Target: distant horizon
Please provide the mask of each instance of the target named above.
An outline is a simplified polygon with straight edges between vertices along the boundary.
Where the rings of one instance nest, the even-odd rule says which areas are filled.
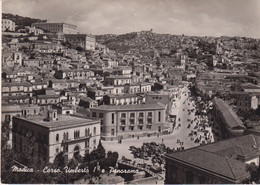
[[[79,28],[79,33],[86,33],[96,35],[113,34],[117,35],[153,29],[153,33],[163,34],[192,36],[197,37],[219,37],[223,36],[232,37],[244,37],[256,39],[260,39],[260,1],[256,0],[245,1],[243,0],[213,0],[211,1],[203,0],[121,0],[47,0],[43,1],[39,0],[3,0],[2,5],[2,12],[27,17],[51,21],[52,22],[64,22],[75,25]]]
[[[178,36],[182,36],[182,35],[190,37],[212,37],[216,38],[225,37],[241,37],[250,38],[258,40],[260,39],[260,36],[259,38],[243,36],[234,35],[234,36],[223,35],[219,36],[202,35],[192,35],[182,34],[166,33],[161,33],[155,32],[153,28],[151,28],[153,33],[160,34],[171,35]],[[146,31],[151,31],[149,30],[138,30],[136,31],[131,31],[123,33],[108,33],[98,34],[94,34],[90,33],[92,35],[98,35],[96,36],[103,35],[121,35],[126,34],[139,32]],[[11,14],[34,19],[39,19],[44,21],[46,20],[50,23],[59,23],[56,21],[57,22],[53,22],[50,20],[39,18],[25,16],[12,13],[7,12],[4,14]],[[74,25],[71,23],[69,23],[67,22],[61,21],[61,23],[65,23]],[[88,34],[88,33],[80,32],[80,34]],[[76,24],[75,26],[77,26]]]

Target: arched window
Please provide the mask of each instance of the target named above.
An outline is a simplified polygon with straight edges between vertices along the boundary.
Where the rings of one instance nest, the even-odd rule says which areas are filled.
[[[93,130],[95,136],[96,134],[96,127],[94,127],[94,132]]]
[[[59,142],[59,134],[57,134],[56,137],[56,142]]]

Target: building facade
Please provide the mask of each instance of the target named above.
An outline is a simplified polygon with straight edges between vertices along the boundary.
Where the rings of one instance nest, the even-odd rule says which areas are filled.
[[[15,24],[12,20],[6,19],[2,19],[2,29],[3,33],[5,31],[15,31]]]
[[[83,34],[67,34],[65,35],[64,36],[64,40],[68,42],[72,45],[72,47],[76,48],[77,47],[81,47],[86,50],[93,50],[94,52],[95,48],[96,42],[95,36],[91,35]]]
[[[137,105],[104,105],[90,109],[90,117],[93,119],[97,119],[101,120],[101,134],[103,140],[109,140],[120,139],[130,137],[141,136],[145,134],[159,133],[163,131],[165,123],[165,106],[161,104],[157,103],[152,105],[141,104]]]
[[[72,116],[58,115],[56,110],[50,110],[48,113],[48,117],[44,119],[39,116],[15,117],[13,119],[13,147],[16,153],[22,153],[24,147],[27,143],[25,137],[28,136],[34,137],[36,140],[34,148],[34,154],[35,156],[43,159],[47,162],[53,162],[57,154],[64,152],[67,159],[71,159],[73,156],[78,155],[84,156],[85,153],[88,153],[97,148],[99,142],[100,136],[100,121],[96,121],[89,119],[85,119]]]
[[[34,27],[42,29],[42,30],[54,33],[73,34],[77,34],[78,33],[78,29],[77,26],[71,24],[63,23],[51,23],[43,22],[39,22],[37,23],[32,23],[32,25],[30,26]]]

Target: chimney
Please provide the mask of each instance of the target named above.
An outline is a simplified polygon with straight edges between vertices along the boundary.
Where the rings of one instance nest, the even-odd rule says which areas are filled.
[[[58,120],[58,116],[57,111],[56,109],[53,109],[48,111],[48,116],[47,114],[48,118],[47,116],[48,120],[53,121],[54,121]]]

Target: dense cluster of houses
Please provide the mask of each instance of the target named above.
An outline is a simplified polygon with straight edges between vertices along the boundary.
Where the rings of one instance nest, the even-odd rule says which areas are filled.
[[[135,39],[125,42],[130,49],[126,51],[118,48],[110,49],[92,35],[78,33],[77,26],[63,23],[51,23],[45,22],[32,24],[32,26],[24,28],[23,34],[13,35],[7,31],[15,31],[15,25],[3,19],[2,30],[6,31],[3,36],[2,55],[2,122],[10,126],[13,131],[9,134],[10,144],[16,152],[22,153],[26,135],[30,135],[36,137],[35,154],[49,162],[53,162],[57,154],[62,151],[69,159],[78,154],[83,155],[97,148],[99,140],[120,140],[124,138],[146,136],[150,134],[169,133],[173,131],[175,123],[169,120],[177,115],[170,115],[170,109],[173,101],[177,98],[184,81],[192,82],[197,93],[204,98],[214,98],[214,105],[213,114],[217,115],[215,121],[221,123],[228,137],[245,134],[246,126],[251,125],[250,133],[259,133],[260,122],[260,116],[256,114],[247,119],[241,118],[243,112],[256,111],[260,108],[260,61],[252,58],[260,55],[259,47],[253,53],[251,48],[255,40],[243,38],[206,38],[164,35],[157,35],[149,31],[137,33]],[[213,145],[167,155],[166,176],[166,181],[170,183],[238,183],[243,182],[234,178],[240,175],[249,176],[243,171],[237,171],[232,177],[232,170],[227,171],[228,177],[223,173],[216,177],[219,171],[213,170],[211,162],[203,163],[198,162],[195,156],[204,156],[210,162],[214,155],[218,156],[223,168],[230,164],[243,167],[251,158],[244,155],[240,156],[235,148],[243,148],[244,141],[240,139],[234,141],[232,146],[227,146],[228,141],[216,144],[217,149],[212,152]],[[259,148],[259,137],[250,135],[245,137],[252,146],[254,139]],[[224,159],[231,147],[231,154],[244,158],[241,160],[236,159]],[[249,148],[254,160],[257,155],[259,164],[259,151]],[[186,177],[178,175],[185,165]],[[205,176],[205,171],[210,173],[210,177]],[[141,46],[138,49],[129,46]],[[226,151],[221,156],[222,149]],[[183,158],[189,159],[185,163]],[[156,47],[150,47],[155,43]]]

